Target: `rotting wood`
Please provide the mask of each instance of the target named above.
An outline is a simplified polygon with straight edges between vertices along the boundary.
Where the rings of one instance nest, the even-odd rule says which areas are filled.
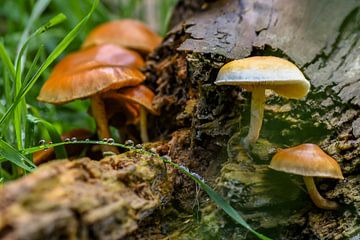
[[[55,161],[42,166],[32,174],[12,183],[8,183],[0,189],[1,200],[0,205],[0,239],[113,239],[119,239],[135,231],[138,227],[140,221],[146,221],[146,217],[162,204],[162,199],[168,198],[172,191],[172,178],[160,159],[135,153],[128,152],[123,154],[104,158],[100,161],[95,161],[85,158],[72,161],[64,160]]]
[[[231,0],[205,1],[206,9],[182,9],[189,5],[187,0],[183,0],[178,3],[179,8],[178,15],[176,9],[173,23],[178,23],[169,33],[163,44],[148,60],[148,81],[156,91],[156,106],[162,110],[161,118],[154,123],[160,126],[163,133],[179,129],[189,129],[188,141],[191,147],[177,150],[181,159],[181,151],[186,151],[187,159],[182,159],[190,168],[210,181],[220,174],[220,180],[217,184],[231,203],[259,230],[276,239],[336,239],[356,237],[360,235],[359,221],[360,203],[359,199],[360,135],[358,130],[360,114],[360,76],[359,72],[360,2],[355,0],[341,2],[334,0],[306,1],[276,0]],[[264,124],[259,143],[255,145],[251,156],[254,163],[243,166],[243,160],[248,161],[248,157],[239,146],[240,138],[247,132],[249,111],[249,93],[239,88],[214,86],[214,82],[219,68],[228,61],[253,55],[271,55],[289,59],[302,69],[311,83],[311,91],[306,99],[298,101],[281,99],[271,92],[267,98]],[[345,177],[345,181],[318,180],[320,191],[325,197],[341,202],[341,210],[333,212],[319,210],[312,205],[302,188],[302,184],[296,176],[278,175],[267,169],[267,165],[276,148],[298,145],[307,142],[316,143],[339,162]],[[218,237],[235,230],[232,223],[225,224],[212,212],[202,218],[203,224],[192,232],[188,230],[184,237],[194,236],[201,239],[201,234],[208,231]],[[181,72],[187,72],[185,79],[175,63],[185,61]],[[217,221],[221,228],[208,228]],[[188,18],[181,18],[182,12],[188,12]],[[287,189],[282,189],[281,182],[287,182]],[[241,230],[237,229],[239,238],[243,237]],[[168,61],[174,64],[161,64]],[[272,191],[268,191],[270,182]]]

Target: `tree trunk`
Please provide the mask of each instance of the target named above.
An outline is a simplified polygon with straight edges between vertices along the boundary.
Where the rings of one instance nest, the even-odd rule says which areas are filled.
[[[241,212],[253,227],[275,239],[336,239],[360,236],[359,218],[360,206],[360,178],[359,174],[360,158],[360,27],[360,2],[355,0],[344,1],[330,0],[272,0],[234,0],[202,1],[196,5],[193,1],[183,0],[178,3],[172,21],[173,27],[161,46],[148,60],[148,82],[157,92],[155,104],[162,112],[161,117],[155,120],[155,126],[164,134],[183,129],[189,129],[186,138],[190,145],[179,150],[177,158],[210,181],[220,176],[220,181],[216,182],[217,189],[221,190],[231,204]],[[240,88],[216,86],[214,82],[219,68],[228,61],[255,55],[270,55],[285,58],[296,64],[311,82],[311,91],[305,100],[288,100],[269,93],[266,102],[264,121],[260,139],[249,157],[240,146],[240,139],[246,134],[249,120],[250,94]],[[317,179],[316,183],[322,195],[339,203],[342,207],[336,211],[319,210],[313,205],[304,189],[303,181],[297,176],[277,173],[266,168],[276,149],[298,145],[306,142],[318,144],[341,165],[346,180]],[[209,233],[226,238],[229,231],[235,232],[233,238],[244,236],[240,229],[235,230],[227,218],[226,224],[217,217],[211,218],[212,213],[202,218],[202,228],[193,227],[193,232],[184,234],[205,239]],[[214,228],[214,221],[218,223],[218,228]],[[182,150],[188,153],[182,156]]]

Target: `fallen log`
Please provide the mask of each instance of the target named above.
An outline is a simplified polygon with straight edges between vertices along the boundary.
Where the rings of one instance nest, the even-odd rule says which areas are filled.
[[[84,158],[71,161],[67,160],[54,161],[42,166],[33,173],[14,182],[7,184],[0,189],[1,200],[0,205],[0,239],[119,239],[134,232],[139,227],[139,222],[143,221],[162,204],[162,200],[168,198],[172,191],[172,181],[171,172],[167,171],[166,167],[160,159],[133,152],[128,152],[123,154],[104,158],[100,162]]]

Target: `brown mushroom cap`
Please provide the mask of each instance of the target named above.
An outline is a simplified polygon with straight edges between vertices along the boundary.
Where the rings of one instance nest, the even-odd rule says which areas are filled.
[[[153,92],[148,88],[147,87],[142,85],[137,85],[139,86],[125,88],[117,90],[118,91],[112,91],[108,92],[103,95],[104,99],[109,99],[107,98],[113,99],[117,101],[129,101],[129,102],[138,104],[144,107],[150,112],[155,115],[156,115],[160,114],[153,108],[152,103],[154,96],[155,96]]]
[[[66,75],[63,77],[56,77],[58,78],[50,77],[43,86],[37,99],[40,101],[56,104],[62,104],[77,99],[85,98],[95,94],[101,93],[110,90],[140,84],[145,78],[139,70],[123,67],[103,67],[84,71],[70,75]]]
[[[85,98],[95,94],[107,91],[111,89],[116,89],[124,87],[137,85],[141,83],[145,78],[141,72],[135,68],[143,65],[143,61],[137,53],[112,45],[102,45],[83,50],[70,54],[60,61],[55,67],[49,78],[43,86],[37,100],[57,104],[62,104],[76,99]]]
[[[310,86],[309,82],[305,78],[301,71],[293,63],[281,58],[270,56],[255,56],[229,62],[222,67],[219,72],[215,83],[218,85],[238,85],[250,91],[255,88],[260,88],[271,89],[282,96],[293,99],[299,99],[306,96],[309,90]]]
[[[321,148],[314,144],[302,144],[302,145],[280,150],[274,155],[272,159],[269,167],[275,170],[305,176],[318,177],[322,177],[340,179],[344,178],[341,171],[340,167],[336,160],[335,160],[325,153]]]
[[[104,23],[93,29],[83,43],[82,48],[86,48],[88,47],[105,43],[111,43],[127,48],[133,49],[141,52],[148,53],[154,50],[161,42],[162,38],[155,33],[147,26],[143,23],[139,21],[130,19],[126,19],[122,20],[117,20]]]
[[[124,66],[136,68],[140,68],[144,66],[144,62],[143,59],[137,52],[126,49],[113,44],[101,44],[103,45],[94,46],[90,48],[80,50],[69,54],[56,65],[53,70],[52,74],[53,76],[58,74],[61,75],[73,73],[95,68],[100,67],[108,67],[113,66],[115,67]]]

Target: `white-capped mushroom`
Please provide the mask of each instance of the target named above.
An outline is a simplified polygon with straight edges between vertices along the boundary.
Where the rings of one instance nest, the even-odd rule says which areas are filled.
[[[232,61],[224,65],[219,72],[215,84],[220,85],[233,85],[240,86],[245,89],[252,92],[250,125],[248,134],[244,140],[245,147],[247,147],[251,144],[255,143],[258,138],[262,124],[265,100],[265,89],[271,89],[281,96],[293,99],[299,99],[305,97],[309,91],[310,85],[309,81],[304,76],[297,66],[287,60],[271,56],[256,56]]]

